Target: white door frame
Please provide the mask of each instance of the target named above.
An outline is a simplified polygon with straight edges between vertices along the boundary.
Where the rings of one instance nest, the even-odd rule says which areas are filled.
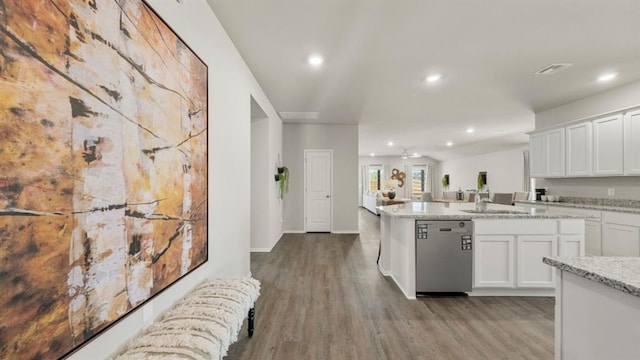
[[[329,221],[330,225],[330,233],[333,233],[333,207],[334,203],[333,198],[334,189],[333,178],[334,171],[333,166],[333,149],[304,149],[304,177],[303,182],[304,204],[303,203],[304,211],[304,232],[307,233],[307,152],[328,152],[330,159],[330,169],[331,173],[330,180],[330,217]]]

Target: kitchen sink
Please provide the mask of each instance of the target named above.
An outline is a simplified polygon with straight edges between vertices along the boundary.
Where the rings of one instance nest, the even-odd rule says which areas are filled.
[[[488,209],[486,210],[461,210],[461,211],[469,213],[478,214],[528,214],[527,212],[515,210],[504,210]]]

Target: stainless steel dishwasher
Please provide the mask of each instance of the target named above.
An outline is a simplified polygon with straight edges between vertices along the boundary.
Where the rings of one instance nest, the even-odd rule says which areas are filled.
[[[415,225],[416,243],[416,293],[457,293],[468,292],[472,290],[472,240],[473,230],[472,221],[468,220],[459,221],[439,221],[417,220]]]

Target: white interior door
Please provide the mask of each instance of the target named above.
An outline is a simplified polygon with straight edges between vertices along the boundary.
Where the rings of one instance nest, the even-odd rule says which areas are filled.
[[[305,228],[306,232],[331,232],[331,218],[332,188],[331,184],[332,174],[332,154],[331,150],[305,150]]]

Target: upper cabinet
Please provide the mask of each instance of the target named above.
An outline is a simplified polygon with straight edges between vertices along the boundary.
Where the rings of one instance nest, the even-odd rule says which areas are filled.
[[[564,128],[556,129],[543,133],[531,135],[530,140],[530,171],[532,177],[563,177],[565,172],[564,149]]]
[[[640,108],[624,113],[618,113],[575,124],[530,135],[530,170],[532,177],[577,177],[600,176],[616,176],[623,175],[640,176]]]
[[[566,127],[566,176],[590,176],[592,173],[592,139],[591,123],[589,122],[579,124]]]
[[[547,177],[562,177],[565,173],[565,156],[564,149],[565,151],[564,138],[564,130],[563,128],[557,129],[547,132]]]
[[[624,142],[625,146],[624,157],[624,173],[627,175],[640,175],[640,110],[627,112],[624,117],[624,131],[625,137]]]
[[[593,120],[594,167],[593,175],[622,175],[624,171],[623,157],[624,147],[624,128],[622,115],[615,115]]]

